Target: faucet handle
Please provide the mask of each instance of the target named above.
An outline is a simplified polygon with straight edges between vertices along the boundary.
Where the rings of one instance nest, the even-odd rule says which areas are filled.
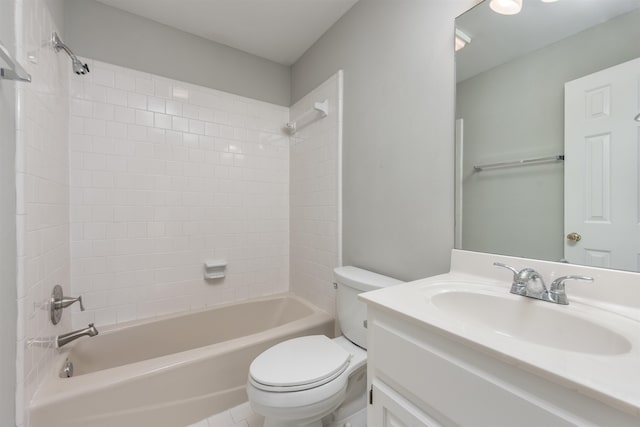
[[[80,296],[76,298],[68,297],[64,296],[62,288],[60,285],[56,285],[53,290],[51,296],[49,307],[50,313],[50,319],[53,325],[57,325],[62,316],[63,309],[75,303],[75,302],[79,302],[81,311],[85,310],[82,300],[82,297]]]
[[[498,262],[494,262],[493,265],[498,267],[505,268],[513,272],[514,276],[514,280],[516,280],[519,274],[519,271],[513,267],[503,263]]]
[[[547,288],[541,275],[535,270],[531,268],[524,268],[519,271],[513,267],[499,262],[494,262],[494,266],[505,268],[513,272],[513,281],[511,289],[511,293],[522,295],[527,295],[527,288],[532,281],[537,281],[542,288],[544,292],[547,292]]]
[[[552,282],[550,287],[549,294],[550,298],[555,302],[559,304],[567,305],[568,301],[565,290],[565,282],[568,280],[577,280],[593,282],[594,278],[588,276],[571,275],[567,276],[563,276],[556,279]]]
[[[82,296],[80,296],[76,298],[68,297],[63,297],[59,300],[55,302],[56,306],[60,308],[65,308],[75,303],[75,302],[79,302],[80,308],[81,311],[85,311],[85,309],[82,300]]]
[[[522,295],[526,294],[526,284],[520,279],[521,271],[519,271],[513,267],[503,263],[498,262],[494,262],[493,265],[499,267],[504,268],[510,270],[513,274],[513,279],[510,292],[515,294]]]

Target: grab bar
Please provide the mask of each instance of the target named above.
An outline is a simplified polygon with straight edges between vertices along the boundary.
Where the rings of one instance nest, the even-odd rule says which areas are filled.
[[[489,164],[481,165],[473,165],[474,171],[479,172],[486,169],[509,167],[543,163],[559,161],[565,161],[565,155],[555,155],[555,156],[527,159],[505,162]]]
[[[12,58],[9,52],[5,46],[0,42],[0,56],[7,64],[9,68],[0,67],[0,78],[10,80],[16,80],[20,81],[31,82],[31,77],[26,71],[16,60]]]

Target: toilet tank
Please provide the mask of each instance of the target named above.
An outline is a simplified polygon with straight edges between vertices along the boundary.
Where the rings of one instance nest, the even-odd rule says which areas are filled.
[[[338,322],[344,336],[352,342],[363,348],[367,349],[367,340],[366,342],[367,330],[365,324],[367,317],[367,309],[366,304],[358,300],[357,295],[362,292],[370,291],[402,283],[402,281],[355,267],[351,266],[338,267],[334,269],[334,276],[337,286],[336,307]]]

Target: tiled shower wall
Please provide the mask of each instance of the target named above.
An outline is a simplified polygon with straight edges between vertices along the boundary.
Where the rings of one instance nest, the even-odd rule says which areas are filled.
[[[290,187],[291,218],[290,263],[291,267],[290,282],[292,291],[332,314],[335,312],[335,291],[333,287],[333,269],[341,264],[341,175],[343,78],[341,70],[292,106],[290,115],[292,120],[297,119],[298,132],[291,138]],[[328,116],[323,118],[313,110],[314,103],[328,100],[329,110]]]
[[[70,122],[71,247],[71,278],[73,293],[83,295],[87,311],[81,312],[74,306],[73,327],[82,327],[91,322],[102,325],[192,309],[286,291],[289,287],[289,140],[282,130],[290,109],[95,61],[89,61],[90,75],[71,77]],[[203,262],[209,259],[225,259],[228,263],[225,279],[203,280]]]
[[[69,198],[68,167],[68,110],[67,105],[69,58],[55,53],[49,42],[52,31],[58,31],[51,13],[61,15],[59,3],[36,0],[21,0],[16,3],[16,26],[17,58],[32,76],[32,83],[17,83],[16,140],[17,271],[17,294],[18,300],[16,422],[18,426],[27,425],[26,409],[37,387],[48,370],[55,352],[50,337],[69,331],[71,323],[68,315],[57,327],[50,324],[47,306],[54,284],[62,285],[66,293],[70,293],[69,266]]]

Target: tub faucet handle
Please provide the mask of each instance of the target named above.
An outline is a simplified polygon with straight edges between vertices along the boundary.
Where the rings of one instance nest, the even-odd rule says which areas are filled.
[[[55,325],[61,320],[62,314],[63,309],[68,307],[76,302],[79,302],[81,311],[85,310],[81,296],[75,298],[71,297],[64,296],[62,288],[60,285],[56,285],[53,290],[51,295],[50,306],[50,316],[51,322]]]
[[[85,311],[85,309],[82,300],[82,296],[76,297],[77,298],[68,297],[64,296],[59,300],[55,302],[56,308],[65,308],[75,303],[75,302],[79,302],[80,308],[81,311]]]

